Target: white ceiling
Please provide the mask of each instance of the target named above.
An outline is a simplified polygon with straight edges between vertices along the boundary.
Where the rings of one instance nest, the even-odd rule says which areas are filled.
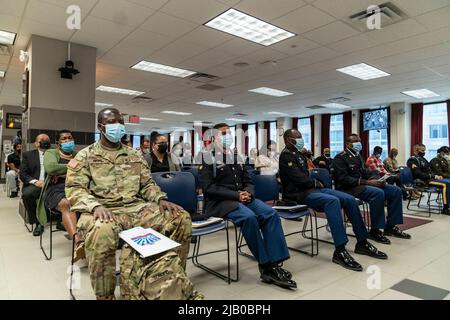
[[[305,116],[313,113],[306,106],[326,103],[327,99],[344,96],[352,99],[347,104],[355,108],[369,107],[395,102],[418,102],[401,94],[406,89],[430,89],[441,95],[440,101],[450,98],[450,0],[391,0],[410,17],[402,22],[378,30],[361,32],[349,22],[348,17],[367,8],[370,4],[382,4],[385,0],[259,0],[0,0],[0,29],[19,33],[12,56],[0,55],[0,69],[7,69],[6,79],[0,81],[0,104],[21,105],[21,75],[24,66],[18,60],[19,50],[25,48],[31,34],[98,47],[97,84],[127,88],[146,92],[154,101],[147,104],[132,104],[131,97],[97,92],[96,101],[106,103],[112,103],[125,113],[151,118],[160,118],[162,122],[144,122],[142,126],[130,127],[132,131],[145,133],[154,128],[187,127],[186,122],[198,120],[215,122],[230,118],[236,112],[247,112],[249,121],[274,119],[263,114],[270,111],[284,112],[293,116]],[[298,36],[269,47],[264,47],[203,26],[207,21],[232,7],[298,34]],[[143,59],[154,62],[211,74],[221,78],[211,83],[225,87],[213,92],[196,89],[201,83],[134,70],[128,68]],[[337,68],[364,62],[392,74],[391,77],[364,81],[336,72]],[[67,5],[81,5],[83,20],[81,31],[71,31],[65,28]],[[247,92],[262,85],[296,93],[290,97],[274,98]],[[194,103],[205,100],[220,101],[237,106],[230,109],[219,109],[199,106]],[[192,112],[192,116],[176,116],[159,114],[164,110]],[[246,62],[250,65],[244,68],[233,66],[238,62]]]

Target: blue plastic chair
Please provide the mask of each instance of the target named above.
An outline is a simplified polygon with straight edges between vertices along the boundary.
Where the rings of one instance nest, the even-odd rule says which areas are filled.
[[[417,206],[419,209],[423,208],[420,206],[422,199],[423,193],[426,193],[428,196],[427,201],[427,205],[428,213],[428,217],[431,217],[431,207],[432,209],[431,200],[432,193],[437,195],[438,210],[440,214],[442,209],[440,204],[440,200],[442,197],[442,190],[436,187],[428,187],[420,188],[416,186],[414,180],[412,170],[408,167],[403,166],[399,167],[400,173],[400,180],[402,184],[408,192],[408,200],[407,209],[411,211],[418,212],[423,212],[423,210],[415,210],[410,209],[410,205],[412,200],[412,191],[416,191],[420,192],[420,197]]]
[[[294,213],[277,211],[278,215],[285,220],[292,221],[301,222],[304,217],[305,220],[301,231],[285,234],[286,237],[296,234],[301,234],[305,238],[311,240],[311,250],[310,252],[290,247],[291,250],[312,256],[318,255],[317,217],[314,214],[316,229],[313,228],[313,221],[310,208],[307,208]],[[279,186],[278,181],[275,175],[261,175],[256,172],[254,172],[250,175],[255,185],[255,197],[263,202],[278,201],[279,199]],[[239,241],[239,251],[241,247],[242,237],[240,234]],[[307,229],[309,221],[311,221],[309,230],[308,227]],[[307,236],[307,232],[311,233],[310,237]],[[315,230],[316,234],[314,237],[314,231]]]
[[[181,168],[181,171],[184,172],[189,172],[194,176],[195,180],[195,185],[197,190],[200,188],[199,177],[198,167],[194,166],[188,166],[190,167],[185,167]]]
[[[315,179],[322,182],[325,188],[332,189],[333,189],[333,183],[331,175],[327,169],[321,168],[318,168],[310,170],[310,178]]]
[[[192,235],[194,242],[193,254],[190,258],[195,266],[200,268],[224,280],[229,284],[239,280],[239,275],[238,258],[237,261],[237,269],[235,278],[231,278],[230,240],[229,242],[228,221],[222,221],[224,222],[201,228],[193,228]],[[197,196],[195,178],[192,172],[167,172],[165,173],[157,173],[153,174],[153,178],[162,191],[166,193],[169,201],[182,207],[192,214],[197,212]],[[226,232],[227,245],[227,249],[218,250],[200,254],[201,237],[224,230]],[[225,275],[218,272],[200,263],[198,259],[201,256],[227,251],[227,274]],[[236,257],[238,256],[236,250]],[[237,235],[236,242],[237,244]]]

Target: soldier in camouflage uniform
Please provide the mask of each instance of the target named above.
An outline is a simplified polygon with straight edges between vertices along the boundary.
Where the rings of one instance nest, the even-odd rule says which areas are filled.
[[[450,158],[449,156],[450,150],[449,148],[444,146],[437,150],[437,156],[433,159],[432,159],[430,164],[431,166],[432,172],[436,175],[441,176],[445,179],[449,179],[450,177],[450,166],[448,161]]]
[[[186,274],[185,269],[192,229],[190,215],[180,207],[167,201],[166,196],[152,180],[149,168],[139,152],[121,144],[120,140],[125,133],[123,117],[118,109],[103,109],[98,116],[98,128],[101,133],[101,140],[83,150],[69,163],[66,181],[66,194],[71,204],[72,211],[82,213],[77,226],[80,236],[84,239],[92,286],[98,300],[111,300],[115,298],[114,293],[116,285],[115,267],[116,263],[115,256],[120,232],[135,227],[151,228],[182,244],[178,249],[144,259],[128,245],[124,246],[120,259],[121,271],[120,287],[122,299],[202,299],[202,295],[196,292]]]

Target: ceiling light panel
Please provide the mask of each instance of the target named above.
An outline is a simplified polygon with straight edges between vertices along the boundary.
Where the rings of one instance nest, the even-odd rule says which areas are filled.
[[[331,109],[340,109],[342,110],[351,109],[351,107],[346,105],[334,103],[330,103],[328,104],[324,104],[321,106]]]
[[[402,92],[402,94],[418,99],[425,99],[430,98],[439,97],[440,95],[430,90],[426,89],[420,89],[418,90],[414,90]]]
[[[292,93],[283,91],[271,88],[266,87],[262,87],[260,88],[249,90],[249,92],[251,92],[265,95],[277,97],[281,97],[290,96],[294,94]]]
[[[11,32],[0,30],[0,44],[12,45],[16,42],[15,41],[17,34]]]
[[[197,102],[197,105],[208,106],[208,107],[225,108],[230,108],[235,106],[233,105],[227,104],[215,102],[207,101],[200,101],[202,102]]]
[[[188,77],[197,73],[197,72],[192,71],[178,68],[146,61],[142,61],[132,67],[132,69],[133,69],[150,72],[177,77],[184,78]]]
[[[188,116],[193,114],[191,113],[182,112],[174,111],[164,111],[160,113],[165,114],[174,115],[183,116]]]
[[[370,80],[388,76],[392,75],[381,70],[371,66],[364,63],[360,63],[362,64],[358,64],[339,69],[337,69],[337,71],[342,73],[347,74],[362,80]]]
[[[100,85],[96,90],[99,91],[111,93],[124,94],[122,95],[138,96],[144,94],[145,92],[136,91],[132,90],[125,89],[112,87]]]
[[[212,28],[265,46],[269,46],[289,38],[296,36],[296,34],[290,32],[256,18],[234,9],[229,9],[229,10],[218,16],[204,25]]]

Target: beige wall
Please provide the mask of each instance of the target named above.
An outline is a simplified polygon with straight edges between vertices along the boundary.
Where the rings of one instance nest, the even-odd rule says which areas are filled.
[[[411,105],[407,103],[392,103],[391,106],[391,117],[390,121],[391,137],[391,148],[396,148],[400,151],[397,159],[400,165],[405,165],[410,156],[411,142]]]
[[[30,108],[38,108],[60,110],[70,110],[80,112],[95,112],[96,66],[96,49],[91,47],[74,44],[71,45],[71,59],[75,64],[75,68],[79,70],[80,74],[76,75],[72,80],[62,79],[58,70],[64,64],[67,59],[67,42],[60,41],[33,35],[30,44],[32,46],[31,59],[31,73]],[[33,125],[33,119],[31,119],[30,128],[38,128]]]

